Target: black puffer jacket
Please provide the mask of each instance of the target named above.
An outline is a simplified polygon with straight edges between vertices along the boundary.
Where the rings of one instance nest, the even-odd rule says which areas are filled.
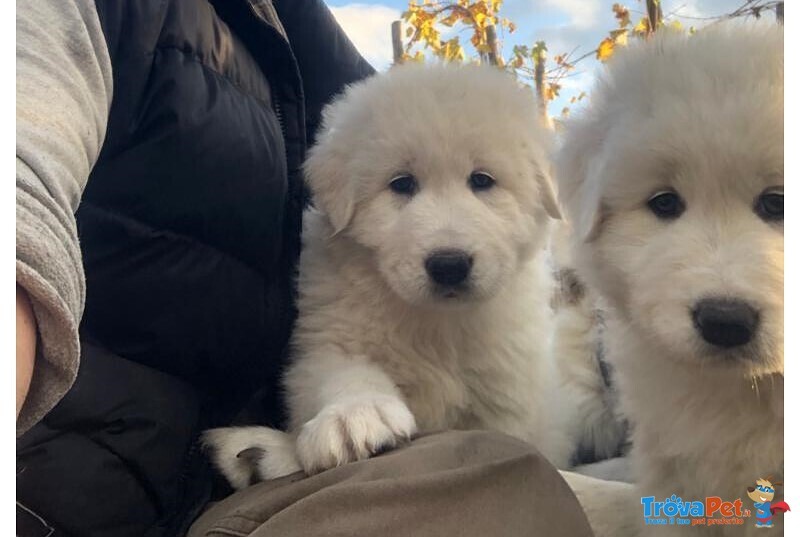
[[[31,510],[57,529],[55,535],[104,536],[180,536],[212,495],[212,473],[196,441],[201,430],[240,419],[246,406],[261,423],[281,424],[278,381],[294,316],[293,277],[299,250],[301,212],[305,199],[299,170],[324,106],[344,85],[372,74],[320,0],[149,0],[97,0],[97,7],[112,62],[114,89],[106,140],[79,207],[77,218],[87,280],[86,307],[81,329],[83,347],[81,367],[75,386],[45,419],[18,441],[18,536],[33,535]]]

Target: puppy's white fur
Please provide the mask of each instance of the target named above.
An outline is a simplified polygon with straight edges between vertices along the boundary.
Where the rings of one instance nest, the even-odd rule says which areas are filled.
[[[574,470],[601,478],[627,481],[631,479],[628,459],[623,460],[628,441],[627,425],[619,410],[618,393],[605,355],[603,302],[577,277],[569,248],[570,227],[567,222],[560,222],[552,233],[550,250],[557,284],[552,303],[554,318],[550,352],[556,367],[559,396],[563,409],[558,415],[563,419],[561,428],[568,436],[575,449],[575,462],[582,464]]]
[[[783,186],[783,29],[777,25],[727,24],[705,29],[691,37],[666,33],[613,57],[583,116],[570,122],[559,160],[560,195],[576,231],[574,237],[577,268],[582,278],[602,295],[609,305],[608,356],[616,369],[624,413],[633,423],[633,453],[640,494],[662,500],[674,493],[686,500],[701,500],[708,496],[746,500],[746,487],[760,477],[783,473],[783,223],[766,222],[754,212],[755,201],[766,188]],[[724,351],[705,343],[693,326],[690,310],[699,299],[718,296],[745,300],[759,310],[760,320],[755,340],[747,346]],[[679,218],[665,222],[648,210],[647,198],[666,187],[675,189],[685,201],[686,210]],[[744,527],[705,527],[707,534],[740,535],[755,532],[754,520],[747,520]]]
[[[245,488],[264,475],[281,476],[290,474],[298,471],[298,465],[294,450],[294,441],[292,437],[281,431],[265,427],[251,426],[247,427],[218,428],[206,431],[202,437],[205,444],[215,450],[214,461],[233,487],[238,490]],[[250,457],[241,456],[252,448],[259,450]]]
[[[366,457],[404,441],[417,432],[456,428],[488,428],[530,441],[555,464],[564,467],[572,451],[567,439],[555,426],[560,406],[547,350],[551,321],[548,306],[552,283],[543,253],[550,218],[560,216],[548,175],[549,130],[541,124],[532,94],[506,74],[492,68],[406,65],[356,85],[325,110],[323,128],[304,168],[318,211],[306,212],[299,275],[299,317],[293,337],[294,361],[284,377],[298,467],[310,473]],[[468,253],[474,260],[467,286],[442,295],[426,272],[425,261],[433,252],[452,248]],[[242,446],[223,431],[209,437],[218,461],[234,458]],[[394,177],[411,173],[419,184],[413,196],[394,193],[389,185]],[[274,435],[264,442],[255,434],[249,447],[264,447],[266,458],[277,456],[281,463],[270,466],[285,471],[286,452],[275,454]],[[471,172],[485,171],[497,181],[493,188],[476,191],[468,185]],[[260,467],[261,478],[277,477],[279,473]],[[231,464],[219,463],[230,479]]]

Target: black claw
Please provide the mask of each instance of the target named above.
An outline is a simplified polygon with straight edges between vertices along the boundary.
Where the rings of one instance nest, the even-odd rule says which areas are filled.
[[[255,447],[251,447],[243,450],[236,455],[237,458],[242,459],[247,462],[253,464],[257,463],[263,459],[265,455],[265,450],[261,448]]]
[[[252,447],[243,450],[238,453],[236,457],[242,461],[242,464],[246,466],[250,474],[248,485],[253,485],[263,480],[260,475],[258,466],[259,462],[263,459],[266,453],[264,449],[256,447]]]
[[[395,448],[391,443],[384,443],[374,447],[371,451],[373,456],[377,456],[389,451]]]

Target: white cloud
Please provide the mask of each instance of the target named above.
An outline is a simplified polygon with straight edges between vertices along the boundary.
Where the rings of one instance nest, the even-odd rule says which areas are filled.
[[[676,16],[699,17],[708,16],[710,13],[704,10],[701,2],[697,0],[683,0],[671,9],[667,9],[666,6],[662,7],[662,11],[666,9],[664,13],[665,16],[671,15]]]
[[[600,0],[536,0],[536,4],[543,4],[543,8],[550,8],[563,12],[570,17],[570,24],[578,28],[587,28],[597,24],[601,11],[610,9]]]
[[[664,15],[673,15],[674,18],[681,19],[681,17],[686,17],[684,23],[698,26],[702,26],[708,22],[701,19],[706,17],[714,17],[729,13],[740,7],[743,2],[742,0],[675,0],[663,6]],[[702,18],[699,20],[689,20],[693,18]]]
[[[337,7],[330,7],[331,11],[350,39],[365,59],[374,67],[380,70],[386,68],[392,61],[391,23],[400,18],[401,14],[399,10],[384,5],[376,4],[371,5],[355,3]]]
[[[572,27],[587,28],[598,23],[601,16],[606,13],[610,13],[611,5],[604,0],[506,0],[502,12],[513,19],[535,20],[542,17],[551,18],[555,15],[565,15],[569,19],[565,24]]]

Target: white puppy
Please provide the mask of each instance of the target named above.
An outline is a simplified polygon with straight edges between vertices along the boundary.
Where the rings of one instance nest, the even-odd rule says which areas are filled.
[[[783,455],[783,31],[779,25],[724,25],[703,29],[692,37],[665,33],[617,55],[593,92],[585,115],[570,122],[559,160],[560,195],[573,226],[578,274],[605,299],[610,309],[607,321],[607,356],[615,368],[625,415],[632,421],[634,463],[641,495],[661,501],[674,494],[688,502],[715,496],[730,501],[740,498],[753,515],[743,526],[704,526],[708,534],[741,535],[755,530],[755,511],[745,491],[758,478],[782,475]],[[637,498],[635,506],[641,523],[644,512]],[[662,530],[686,531],[677,525]]]
[[[533,95],[510,76],[494,68],[406,65],[353,86],[325,111],[323,128],[304,168],[317,210],[306,213],[299,279],[299,317],[293,337],[294,360],[285,377],[291,436],[267,428],[220,429],[206,435],[218,465],[236,487],[246,486],[253,478],[248,468],[255,462],[257,478],[271,478],[301,468],[310,474],[369,456],[409,439],[414,433],[453,428],[488,428],[530,441],[557,466],[565,466],[572,451],[564,435],[554,427],[560,406],[547,346],[551,322],[548,304],[552,283],[543,254],[550,219],[559,215],[548,173],[549,130],[540,121]]]

